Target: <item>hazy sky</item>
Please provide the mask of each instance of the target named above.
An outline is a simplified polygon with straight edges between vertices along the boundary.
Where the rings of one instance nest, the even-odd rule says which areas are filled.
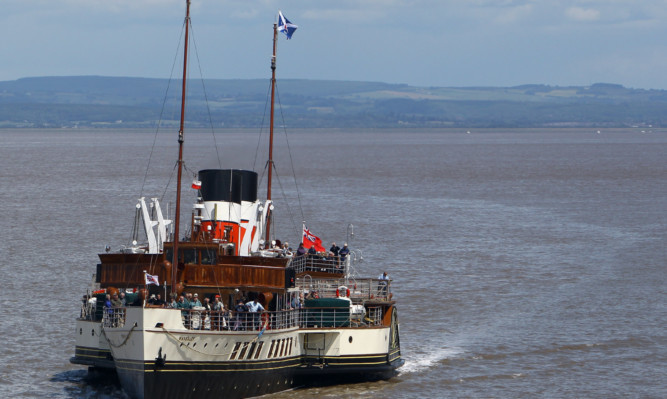
[[[598,82],[617,83],[628,87],[667,89],[667,0],[279,0],[192,0],[191,12],[197,54],[193,53],[192,77],[217,78],[269,78],[273,25],[279,8],[299,28],[290,42],[281,37],[278,50],[278,78],[292,78],[375,81],[423,86],[509,86],[533,83],[556,85],[587,85]],[[170,76],[180,37],[186,0],[0,0],[0,23],[4,33],[1,43],[0,80],[13,80],[21,77],[87,75],[153,77],[165,78]]]

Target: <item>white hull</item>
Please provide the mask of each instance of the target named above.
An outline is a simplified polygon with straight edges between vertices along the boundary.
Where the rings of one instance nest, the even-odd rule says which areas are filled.
[[[124,325],[120,327],[101,327],[101,323],[79,321],[77,327],[96,332],[77,335],[77,355],[86,353],[79,348],[90,348],[88,360],[103,367],[110,364],[105,356],[107,348],[124,390],[133,398],[176,397],[181,395],[245,397],[274,392],[313,382],[312,378],[326,374],[328,378],[338,375],[343,376],[364,375],[368,378],[387,378],[403,363],[398,348],[390,351],[391,328],[387,326],[368,328],[298,328],[257,331],[218,331],[185,329],[180,310],[136,307],[127,309]]]

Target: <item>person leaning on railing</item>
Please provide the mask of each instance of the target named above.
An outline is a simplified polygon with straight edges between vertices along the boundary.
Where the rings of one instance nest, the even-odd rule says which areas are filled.
[[[264,312],[265,310],[263,306],[258,302],[256,296],[253,300],[248,303],[247,302],[248,311],[253,314],[252,315],[252,325],[253,329],[257,329],[258,327],[259,315],[260,312]]]
[[[213,324],[213,329],[220,330],[227,327],[227,315],[225,311],[224,305],[221,301],[220,295],[216,294],[214,298],[214,302],[212,306],[212,310],[214,311]]]

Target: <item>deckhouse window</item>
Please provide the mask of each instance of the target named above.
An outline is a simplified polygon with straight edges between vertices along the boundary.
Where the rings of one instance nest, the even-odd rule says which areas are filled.
[[[217,264],[217,255],[215,251],[216,250],[211,250],[203,249],[205,250],[201,250],[201,264],[206,265],[212,265]]]
[[[197,260],[197,253],[196,249],[184,249],[183,252],[183,260],[185,264],[194,264],[198,263]]]

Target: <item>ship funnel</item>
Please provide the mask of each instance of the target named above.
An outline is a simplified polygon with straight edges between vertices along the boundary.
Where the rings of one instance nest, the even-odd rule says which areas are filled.
[[[263,219],[257,195],[258,174],[254,171],[231,169],[207,169],[198,171],[198,179],[201,183],[200,193],[204,207],[201,211],[201,228],[215,241],[234,244],[235,255],[247,255],[256,250],[257,244],[252,245],[259,237],[258,231],[263,225]]]

